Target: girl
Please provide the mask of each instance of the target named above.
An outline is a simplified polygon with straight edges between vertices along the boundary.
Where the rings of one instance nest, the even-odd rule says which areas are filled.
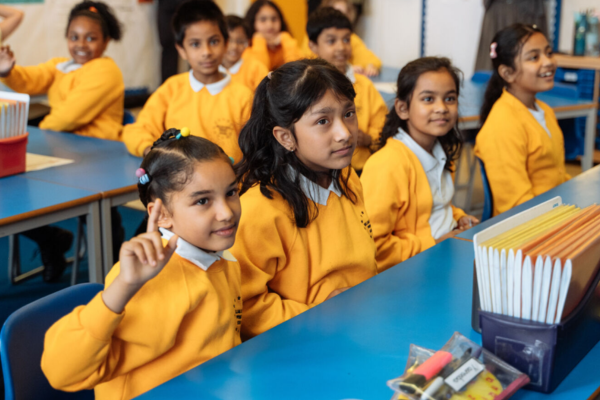
[[[269,0],[257,0],[249,9],[245,18],[247,23],[251,30],[252,40],[252,45],[246,50],[258,60],[262,62],[269,70],[273,70],[288,62],[294,61],[302,58],[302,54],[298,47],[296,41],[288,32],[288,28],[282,13],[276,4]]]
[[[352,49],[352,55],[350,61],[355,73],[363,74],[370,77],[379,75],[382,64],[381,60],[370,50],[367,47],[361,39],[356,33],[351,33],[350,42]],[[356,23],[356,14],[354,4],[349,0],[323,0],[320,7],[332,7],[344,13],[352,23]],[[314,53],[309,49],[308,40],[306,37],[302,47],[304,54],[308,57],[315,57]]]
[[[450,204],[454,193],[453,180],[451,175],[453,161],[460,155],[461,136],[457,128],[460,73],[447,58],[425,57],[408,63],[400,72],[397,82],[397,95],[394,106],[387,115],[386,122],[380,137],[381,149],[369,158],[364,168],[361,180],[365,189],[365,202],[371,219],[377,251],[377,260],[380,270],[389,268],[446,239],[455,235],[461,230],[480,221]]]
[[[121,246],[120,260],[107,275],[105,289],[85,306],[78,307],[54,324],[46,334],[41,364],[44,372],[52,386],[60,390],[73,391],[94,388],[96,399],[131,399],[239,344],[242,311],[240,274],[237,262],[226,250],[233,245],[241,212],[236,179],[230,160],[220,147],[205,139],[189,135],[189,129],[171,129],[164,133],[144,159],[138,173],[140,198],[149,212],[147,231]]]
[[[71,59],[61,58],[54,58],[40,65],[27,67],[15,66],[15,58],[9,47],[0,50],[0,74],[3,83],[16,91],[34,95],[47,93],[51,111],[38,125],[43,129],[71,132],[82,135],[114,140],[119,140],[122,125],[124,104],[124,85],[121,72],[113,60],[102,56],[111,39],[118,41],[121,37],[121,27],[111,9],[102,2],[85,1],[76,5],[70,12],[66,32],[67,42]]]
[[[240,133],[240,144],[244,157],[238,172],[241,182],[242,203],[245,212],[240,224],[238,241],[232,251],[240,263],[242,274],[242,294],[244,305],[243,337],[253,337],[289,319],[376,274],[375,247],[371,236],[370,225],[363,201],[362,187],[356,173],[349,167],[356,144],[358,129],[354,102],[355,92],[351,83],[342,73],[323,60],[315,59],[288,63],[268,75],[257,88],[251,118]]]
[[[494,71],[488,84],[480,116],[483,125],[476,139],[475,153],[483,162],[491,188],[493,201],[493,216],[502,213],[570,179],[565,169],[563,135],[553,111],[548,105],[536,99],[536,93],[553,89],[556,66],[551,47],[546,38],[538,28],[522,24],[516,24],[497,32],[489,49]]]

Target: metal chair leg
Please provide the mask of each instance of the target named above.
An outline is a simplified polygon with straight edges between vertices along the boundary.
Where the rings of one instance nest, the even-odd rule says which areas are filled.
[[[81,219],[79,219],[75,238],[75,249],[74,253],[72,269],[71,274],[71,285],[75,285],[77,282],[78,272],[80,261],[84,256],[86,251],[85,246],[83,223]]]
[[[9,236],[9,248],[8,271],[8,275],[10,284],[15,283],[15,278],[20,275],[20,263],[19,242],[19,238],[18,234]]]

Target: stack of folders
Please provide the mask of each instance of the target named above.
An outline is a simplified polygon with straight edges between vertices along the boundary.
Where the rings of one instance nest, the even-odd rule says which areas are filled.
[[[4,92],[0,91],[0,139],[5,139],[25,134],[27,125],[30,98],[29,95],[9,92]]]
[[[477,234],[474,238],[476,271],[481,307],[484,311],[550,324],[558,324],[575,309],[597,276],[600,258],[600,206],[594,205],[582,209],[572,205],[563,205],[560,196],[507,219]]]

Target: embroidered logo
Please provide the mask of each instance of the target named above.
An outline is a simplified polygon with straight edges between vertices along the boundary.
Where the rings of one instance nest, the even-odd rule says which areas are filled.
[[[240,329],[242,321],[242,301],[240,296],[237,296],[239,297],[233,299],[233,303],[234,313],[236,321],[236,332],[240,333]]]
[[[215,134],[220,137],[228,138],[236,134],[236,132],[230,120],[221,118],[215,121],[215,125],[214,130]]]
[[[363,225],[366,232],[367,230],[372,240],[373,238],[371,223],[364,211],[361,211],[361,222]]]

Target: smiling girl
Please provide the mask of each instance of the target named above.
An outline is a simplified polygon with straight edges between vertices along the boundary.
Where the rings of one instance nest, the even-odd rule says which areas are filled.
[[[246,338],[255,336],[360,283],[376,274],[375,248],[368,217],[364,205],[361,183],[350,164],[358,136],[358,127],[354,102],[355,93],[352,83],[339,71],[324,60],[314,59],[289,63],[272,72],[257,88],[251,117],[240,135],[240,146],[244,155],[238,174],[241,179],[241,199],[244,212],[240,224],[237,241],[232,251],[240,263],[242,274],[242,291],[244,303],[244,319],[241,334]]]
[[[483,161],[491,189],[493,201],[493,216],[502,213],[570,179],[565,168],[563,135],[553,111],[548,105],[536,99],[537,93],[552,89],[554,85],[554,75],[557,67],[550,44],[542,32],[534,26],[516,24],[497,32],[489,49],[494,71],[488,84],[480,116],[482,127],[476,138],[475,154]]]
[[[121,71],[113,60],[103,55],[110,41],[121,39],[121,27],[111,9],[102,2],[85,1],[76,5],[70,12],[66,32],[67,43],[71,59],[63,58],[54,58],[47,62],[36,66],[23,67],[15,65],[15,58],[9,47],[0,49],[0,75],[3,83],[18,92],[34,95],[47,93],[51,111],[38,125],[43,129],[71,132],[81,135],[114,140],[119,140],[122,127],[124,104],[124,85]]]

